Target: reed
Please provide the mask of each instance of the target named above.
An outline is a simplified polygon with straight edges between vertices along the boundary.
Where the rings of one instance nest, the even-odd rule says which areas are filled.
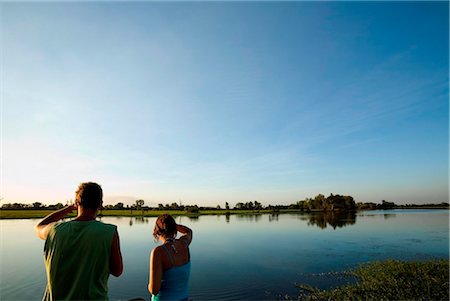
[[[315,300],[384,300],[449,300],[449,260],[434,260],[419,262],[408,262],[393,260],[379,261],[363,264],[354,270],[345,272],[351,276],[356,277],[357,281],[353,284],[349,284],[330,290],[320,290],[307,285],[296,285],[302,290],[297,299],[310,301]]]

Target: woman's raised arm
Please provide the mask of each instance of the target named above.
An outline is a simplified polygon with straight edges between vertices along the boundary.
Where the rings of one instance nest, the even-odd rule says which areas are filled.
[[[178,232],[182,233],[182,237],[179,238],[181,239],[185,239],[189,246],[190,242],[191,244],[193,233],[191,229],[185,226],[179,224],[178,223],[176,227]]]

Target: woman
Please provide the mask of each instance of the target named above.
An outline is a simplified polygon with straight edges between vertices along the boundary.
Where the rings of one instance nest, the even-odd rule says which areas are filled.
[[[153,234],[156,242],[161,239],[162,245],[154,248],[151,253],[150,260],[150,273],[148,289],[152,296],[152,301],[161,300],[188,300],[188,283],[191,266],[190,260],[189,245],[192,240],[192,230],[187,227],[176,224],[175,220],[168,214],[163,214],[157,218],[155,225]],[[178,231],[182,234],[180,238],[176,238]]]

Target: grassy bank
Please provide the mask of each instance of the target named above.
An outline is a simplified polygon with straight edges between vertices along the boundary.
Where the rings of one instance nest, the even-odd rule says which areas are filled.
[[[357,278],[356,284],[350,284],[331,290],[321,290],[312,288],[307,285],[297,285],[301,290],[298,300],[377,300],[449,300],[449,260],[436,260],[421,262],[405,262],[393,260],[375,262],[365,264],[354,270],[344,273]]]
[[[274,213],[270,210],[201,210],[198,212],[190,212],[178,210],[102,210],[99,214],[103,216],[113,216],[136,217],[155,217],[164,213],[168,213],[174,216],[189,216],[212,215],[223,215],[230,214],[232,215],[237,214],[246,215],[255,214]],[[42,218],[54,211],[52,210],[31,210],[0,210],[0,219],[17,219],[38,218]],[[278,213],[300,212],[297,210],[280,210]],[[74,216],[74,214],[68,216]]]
[[[40,218],[44,217],[54,211],[55,210],[0,210],[0,219],[21,219],[36,218]]]
[[[132,210],[128,209],[120,210],[106,210],[106,209],[99,212],[99,216],[148,217],[155,217],[164,213],[168,213],[174,216],[189,216],[212,215],[248,215],[278,213],[340,213],[347,211],[327,211],[317,210],[303,211],[299,209],[280,209],[276,211],[267,209],[263,210],[227,210],[223,209],[205,210],[200,210],[197,212],[191,212],[179,210]],[[17,219],[38,218],[42,218],[55,210],[49,209],[0,209],[0,219]],[[420,208],[423,209],[438,209],[436,208]],[[75,216],[75,214],[73,214],[68,217]],[[448,209],[447,207],[442,209]]]

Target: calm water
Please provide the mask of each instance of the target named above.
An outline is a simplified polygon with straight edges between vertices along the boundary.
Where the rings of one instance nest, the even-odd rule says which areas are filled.
[[[278,295],[298,293],[293,283],[304,282],[324,288],[337,284],[337,280],[329,276],[320,276],[316,274],[332,271],[339,271],[370,260],[391,258],[407,260],[418,260],[449,257],[449,214],[447,210],[392,210],[388,211],[367,211],[352,215],[311,215],[291,214],[244,216],[202,216],[196,219],[180,217],[176,221],[194,229],[194,239],[191,246],[192,268],[190,291],[194,300],[209,300],[276,299]],[[43,255],[43,242],[34,235],[33,227],[37,220],[0,220],[1,232],[0,300],[41,300],[46,282]],[[119,278],[111,276],[109,282],[110,300],[125,300],[135,297],[150,298],[147,292],[149,252],[155,245],[151,236],[155,218],[103,218],[102,221],[118,225],[125,267],[123,275]]]

